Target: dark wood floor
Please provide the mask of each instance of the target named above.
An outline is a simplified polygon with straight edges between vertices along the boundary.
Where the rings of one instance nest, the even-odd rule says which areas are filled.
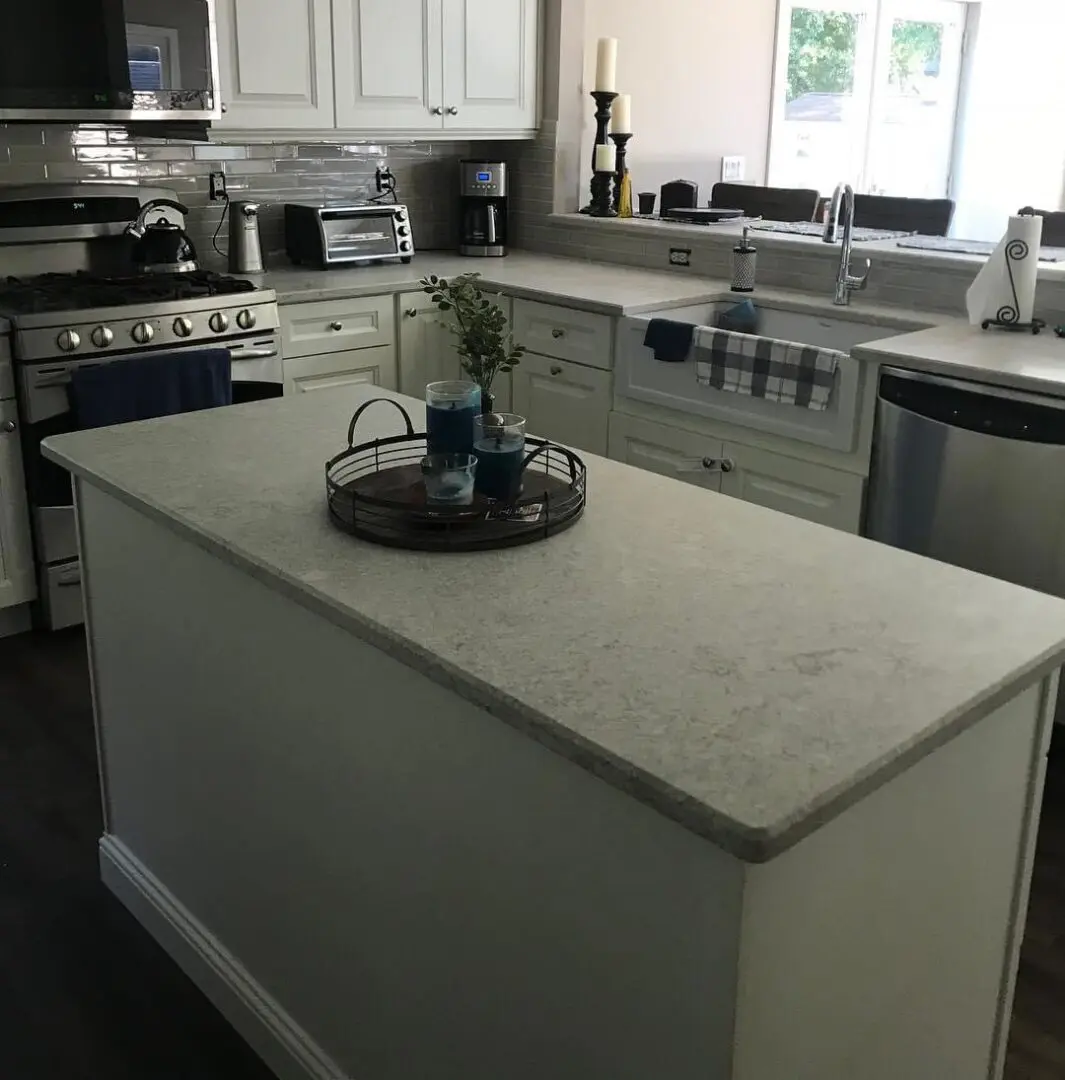
[[[15,1080],[273,1080],[273,1076],[193,985],[99,882],[96,849],[101,823],[89,689],[82,636],[77,631],[51,635],[28,635],[0,641],[0,1031],[0,1078]],[[1065,1080],[1065,752],[1052,757],[1005,1080]]]

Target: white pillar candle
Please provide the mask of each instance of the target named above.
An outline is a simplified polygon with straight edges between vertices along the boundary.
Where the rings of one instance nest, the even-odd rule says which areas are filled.
[[[616,171],[616,147],[612,144],[598,144],[595,149],[595,171],[601,173],[612,173]]]
[[[632,134],[631,111],[631,94],[619,94],[612,104],[612,113],[610,127],[610,131],[619,134]]]
[[[613,38],[603,38],[598,41],[595,87],[596,91],[611,92],[616,92],[616,81],[618,40]]]

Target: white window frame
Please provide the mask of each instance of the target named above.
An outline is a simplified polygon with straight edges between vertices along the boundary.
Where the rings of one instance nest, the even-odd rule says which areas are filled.
[[[782,140],[777,136],[784,117],[791,36],[790,11],[796,7],[836,12],[865,13],[872,19],[873,31],[867,40],[872,47],[872,54],[863,58],[860,41],[855,61],[856,70],[864,63],[869,64],[875,74],[867,88],[859,78],[855,83],[855,104],[866,115],[865,136],[857,176],[839,178],[855,184],[857,190],[864,190],[870,169],[871,142],[868,136],[873,123],[877,91],[875,77],[876,67],[883,62],[884,35],[889,19],[898,16],[920,20],[923,8],[936,5],[934,0],[874,0],[777,0],[774,68],[771,97],[771,108],[767,147],[767,183],[773,183],[773,150],[779,152]],[[961,72],[955,100],[944,196],[953,198],[959,146],[959,129],[969,61],[970,33],[975,13],[980,5],[972,0],[960,0],[967,8],[963,24]],[[785,20],[786,9],[790,18]]]
[[[160,55],[164,89],[181,89],[181,71],[179,41],[180,36],[177,28],[153,26],[141,24],[126,24],[126,35],[127,45],[158,48]]]

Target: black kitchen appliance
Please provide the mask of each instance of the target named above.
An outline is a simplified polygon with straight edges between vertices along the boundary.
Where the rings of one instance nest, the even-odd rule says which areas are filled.
[[[139,273],[184,273],[198,270],[196,249],[183,227],[165,216],[149,220],[153,213],[163,209],[170,209],[185,217],[189,212],[188,208],[177,201],[165,198],[156,198],[143,204],[135,221],[127,227],[127,234],[134,238],[132,260]]]
[[[507,165],[502,162],[489,162],[478,160],[463,160],[460,164],[460,211],[461,231],[459,251],[461,255],[501,257],[506,255],[508,208],[507,179]]]
[[[414,242],[408,208],[401,204],[293,204],[284,206],[286,253],[294,264],[326,269],[331,267],[390,262],[410,263],[414,253]]]
[[[698,186],[695,182],[686,180],[675,180],[662,185],[660,192],[660,215],[666,217],[668,211],[676,208],[689,209],[697,207],[699,190]]]
[[[216,41],[215,0],[171,0],[149,3],[144,0],[36,0],[23,4],[5,3],[0,48],[0,121],[78,121],[94,123],[136,121],[204,122],[221,118]]]

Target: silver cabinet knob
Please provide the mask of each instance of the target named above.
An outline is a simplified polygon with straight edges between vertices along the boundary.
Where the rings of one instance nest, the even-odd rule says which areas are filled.
[[[404,314],[406,318],[410,319],[414,318],[418,316],[418,310],[414,308],[409,308],[405,310]]]
[[[95,327],[91,334],[92,343],[98,348],[107,348],[113,343],[114,339],[113,331],[108,327],[102,325]]]
[[[243,330],[249,330],[255,327],[257,321],[255,313],[249,309],[244,309],[239,312],[237,316],[237,323],[239,328]]]
[[[735,468],[735,462],[731,459],[726,458],[721,463],[721,471],[724,473],[731,473]]]
[[[719,459],[711,457],[703,457],[701,464],[702,468],[707,471],[714,472],[729,473],[735,470],[735,462],[731,459]]]
[[[216,312],[210,316],[209,322],[209,326],[212,331],[216,333],[223,333],[229,328],[229,320],[227,315],[222,312]]]
[[[228,112],[228,104],[224,103],[221,106],[221,112],[224,114]]]
[[[458,108],[454,106],[450,106],[447,110],[448,115],[453,116],[458,115]]]
[[[142,345],[146,345],[150,343],[154,337],[154,328],[146,322],[141,322],[134,325],[131,332],[131,336],[135,343]]]
[[[558,328],[554,328],[551,332],[553,338],[557,340],[565,336],[566,330]]]
[[[338,321],[334,321],[330,323],[330,330],[336,332],[342,331],[343,327],[342,322]]]
[[[80,335],[75,330],[64,330],[57,336],[57,344],[60,350],[64,352],[72,352],[78,349],[81,343]]]
[[[436,106],[431,109],[432,115],[437,116],[443,115],[443,108],[440,106]]]
[[[173,326],[173,331],[175,335],[181,338],[186,338],[190,337],[193,331],[193,326],[192,321],[188,318],[183,316],[175,319]]]
[[[552,365],[550,369],[550,375],[557,376],[563,373],[563,368],[559,365]]]
[[[10,434],[16,430],[16,422],[12,420],[8,420],[0,424],[0,433]]]

